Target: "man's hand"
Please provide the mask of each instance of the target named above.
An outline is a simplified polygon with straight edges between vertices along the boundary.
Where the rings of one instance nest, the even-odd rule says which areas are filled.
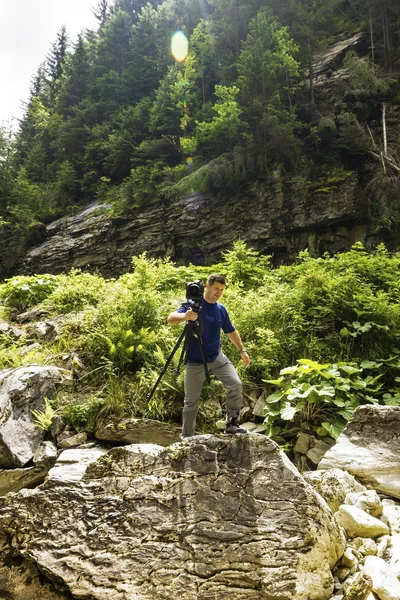
[[[185,320],[188,321],[193,321],[197,320],[198,316],[198,314],[191,309],[189,308],[185,314]]]
[[[250,362],[250,358],[247,352],[242,352],[241,355],[241,357],[245,367],[249,366]]]

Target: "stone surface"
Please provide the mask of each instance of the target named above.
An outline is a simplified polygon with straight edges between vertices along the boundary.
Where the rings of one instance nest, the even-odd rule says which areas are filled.
[[[32,458],[37,448],[43,440],[44,432],[35,425],[32,410],[40,411],[45,409],[45,397],[50,399],[55,396],[58,385],[66,379],[68,372],[57,367],[33,365],[14,369],[8,369],[0,372],[0,467],[9,468],[17,468],[25,466]]]
[[[368,215],[356,171],[344,177],[342,181],[336,181],[334,186],[326,185],[323,192],[310,193],[307,183],[301,178],[284,179],[277,169],[269,175],[266,181],[260,181],[244,199],[242,193],[201,197],[194,203],[182,198],[168,204],[156,201],[115,217],[108,216],[107,208],[94,203],[79,214],[55,221],[46,227],[43,243],[30,249],[16,269],[21,273],[57,273],[69,271],[73,267],[100,272],[107,277],[114,277],[130,270],[132,256],[147,252],[149,257],[169,255],[174,261],[198,264],[212,264],[220,260],[221,252],[229,248],[235,239],[251,240],[251,246],[265,254],[273,254],[276,261],[293,260],[307,246],[312,254],[321,254],[325,251],[334,252],[347,250],[358,240],[368,245]]]
[[[361,510],[363,510],[373,516],[379,518],[382,514],[383,510],[383,506],[381,501],[376,491],[374,490],[367,490],[359,492],[352,492],[348,494],[345,499],[345,504],[352,505]]]
[[[84,443],[87,439],[87,434],[84,432],[80,432],[71,436],[63,438],[62,440],[57,443],[58,447],[63,449],[72,448],[78,446],[79,446]]]
[[[112,449],[88,468],[83,481],[59,486],[53,481],[36,490],[24,490],[0,502],[0,533],[10,536],[15,554],[34,561],[51,578],[65,584],[76,598],[89,597],[93,600],[172,600],[206,600],[228,598],[238,600],[328,600],[333,591],[332,568],[344,550],[343,537],[325,503],[304,480],[276,444],[262,435],[246,436],[197,436],[167,448],[130,445]]]
[[[163,446],[167,446],[178,441],[181,430],[181,428],[177,426],[150,419],[125,418],[111,422],[103,420],[97,420],[95,436],[98,440],[133,443],[137,444],[144,443],[151,443]]]
[[[88,467],[109,450],[99,445],[90,444],[86,447],[68,449],[64,450],[59,456],[57,461],[53,468],[48,472],[47,483],[58,484],[67,484],[81,481]]]
[[[336,444],[328,451],[318,465],[318,469],[327,469],[338,468],[349,472],[367,486],[396,498],[400,498],[400,479],[398,475],[400,468],[400,407],[365,405],[356,409],[351,420],[337,440]]]
[[[367,600],[369,595],[372,590],[373,583],[371,577],[365,573],[359,573],[354,579],[350,585],[347,589],[343,597],[343,600]]]
[[[395,572],[391,568],[385,561],[378,557],[374,556],[368,556],[365,561],[364,568],[364,573],[370,576],[373,582],[373,591],[379,596],[380,600],[400,600],[400,583],[396,576]]]
[[[347,534],[350,538],[361,537],[370,538],[374,539],[378,537],[389,533],[389,529],[387,525],[378,519],[359,509],[353,506],[343,504],[335,514],[335,517],[338,524],[345,528]]]
[[[330,470],[320,470],[303,473],[304,477],[325,500],[333,512],[337,512],[339,508],[344,502],[347,495],[352,492],[361,492],[365,489],[354,477],[345,471],[335,468]]]
[[[36,486],[44,481],[49,469],[49,465],[43,465],[39,466],[34,466],[25,468],[9,469],[5,470],[1,468],[0,473],[0,496],[3,496],[10,492],[16,492],[23,488]]]
[[[48,582],[44,581],[43,573],[30,561],[25,561],[12,555],[0,552],[0,598],[3,600],[71,600],[71,595],[67,592],[57,590],[55,586]]]

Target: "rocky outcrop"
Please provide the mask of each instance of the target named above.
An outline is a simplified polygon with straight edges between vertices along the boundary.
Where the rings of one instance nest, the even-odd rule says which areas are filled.
[[[151,419],[126,418],[113,420],[98,418],[96,424],[95,438],[99,440],[115,442],[123,442],[132,444],[149,443],[166,446],[179,441],[179,437],[181,428],[175,425],[170,424]]]
[[[179,598],[183,600],[208,600],[227,597],[237,600],[328,600],[334,587],[331,570],[344,550],[344,539],[327,505],[304,480],[276,444],[260,434],[236,436],[198,436],[164,449],[159,446],[127,446],[113,449],[87,468],[83,481],[60,486],[54,480],[35,490],[23,490],[0,501],[0,532],[10,537],[14,553],[33,561],[54,581],[61,583],[77,598],[89,597],[95,600],[146,600]]]
[[[353,475],[366,486],[400,499],[400,407],[367,405],[359,407],[333,447],[326,453],[319,464],[318,469],[341,469]]]
[[[43,411],[45,407],[45,398],[51,399],[55,396],[58,386],[67,379],[68,374],[66,370],[50,366],[30,365],[32,366],[0,371],[0,468],[17,468],[26,466],[32,459],[44,438],[44,431],[35,424],[32,411]]]
[[[293,259],[299,251],[309,247],[311,254],[319,254],[325,251],[335,252],[347,250],[358,240],[368,246],[369,236],[367,208],[356,173],[342,175],[333,183],[313,182],[312,186],[300,177],[285,183],[279,172],[274,172],[268,181],[259,184],[252,194],[215,197],[199,196],[195,203],[182,199],[169,204],[159,202],[133,210],[116,217],[110,217],[106,208],[95,205],[77,215],[59,220],[47,226],[44,242],[30,250],[18,268],[20,273],[59,273],[77,267],[87,270],[97,270],[107,277],[119,275],[130,269],[132,256],[147,252],[150,257],[170,256],[174,261],[197,264],[212,264],[219,260],[223,251],[229,248],[234,240],[241,238],[262,253],[272,254],[276,262]]]

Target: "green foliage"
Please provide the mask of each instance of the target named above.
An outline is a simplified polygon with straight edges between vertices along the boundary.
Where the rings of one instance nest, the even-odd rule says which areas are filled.
[[[91,306],[96,306],[106,289],[106,284],[104,280],[101,276],[82,272],[76,269],[72,269],[68,275],[61,275],[57,276],[58,286],[44,299],[44,305],[49,307],[61,314],[73,311],[81,310]]]
[[[56,411],[53,408],[49,399],[46,396],[45,401],[45,408],[43,411],[37,410],[33,410],[31,411],[34,417],[34,422],[36,426],[45,431],[49,430],[51,426],[53,417],[54,417]]]
[[[59,282],[56,276],[48,274],[33,276],[19,276],[6,280],[5,284],[2,284],[0,288],[0,298],[2,298],[8,308],[14,308],[21,311],[38,304],[50,295],[58,286]]]
[[[230,275],[230,282],[243,284],[244,288],[255,287],[262,281],[266,271],[270,269],[270,256],[264,257],[260,257],[259,253],[249,248],[243,240],[238,240],[233,243],[233,248],[223,253],[223,258],[226,266],[225,269]]]
[[[54,315],[64,314],[63,323],[57,341],[42,342],[40,350],[25,348],[26,340],[2,334],[0,349],[0,362],[4,369],[30,363],[64,365],[65,354],[70,355],[76,384],[75,400],[62,407],[75,428],[94,428],[94,418],[97,413],[169,420],[179,423],[183,396],[183,375],[176,376],[179,352],[175,356],[150,402],[147,397],[175,344],[182,328],[168,326],[165,319],[184,299],[186,282],[199,278],[204,280],[212,272],[220,272],[227,277],[228,284],[222,299],[249,352],[252,363],[245,370],[236,350],[227,337],[222,335],[223,350],[237,367],[244,382],[244,394],[271,389],[271,379],[280,388],[269,402],[268,420],[271,435],[279,431],[281,437],[305,426],[318,435],[335,435],[358,405],[368,402],[399,405],[400,309],[400,256],[391,254],[382,244],[369,254],[359,242],[348,252],[314,259],[304,250],[294,265],[272,268],[269,259],[239,240],[224,254],[222,263],[205,267],[191,265],[178,267],[168,259],[150,259],[145,254],[133,258],[132,271],[115,280],[105,281],[102,277],[73,270],[68,274],[56,276],[17,277],[2,284],[1,295],[4,308],[44,307]],[[224,393],[216,382],[204,387],[199,419],[200,427],[209,432],[220,411],[218,400],[223,404]]]
[[[99,414],[103,410],[106,400],[97,393],[93,393],[87,397],[81,397],[76,400],[72,399],[65,405],[62,412],[68,424],[77,431],[95,432],[96,420]]]

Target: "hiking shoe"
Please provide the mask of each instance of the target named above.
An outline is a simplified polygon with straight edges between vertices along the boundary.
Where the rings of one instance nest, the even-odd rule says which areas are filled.
[[[239,426],[238,419],[234,417],[231,418],[226,421],[225,433],[228,434],[244,434],[248,432],[243,428]]]

